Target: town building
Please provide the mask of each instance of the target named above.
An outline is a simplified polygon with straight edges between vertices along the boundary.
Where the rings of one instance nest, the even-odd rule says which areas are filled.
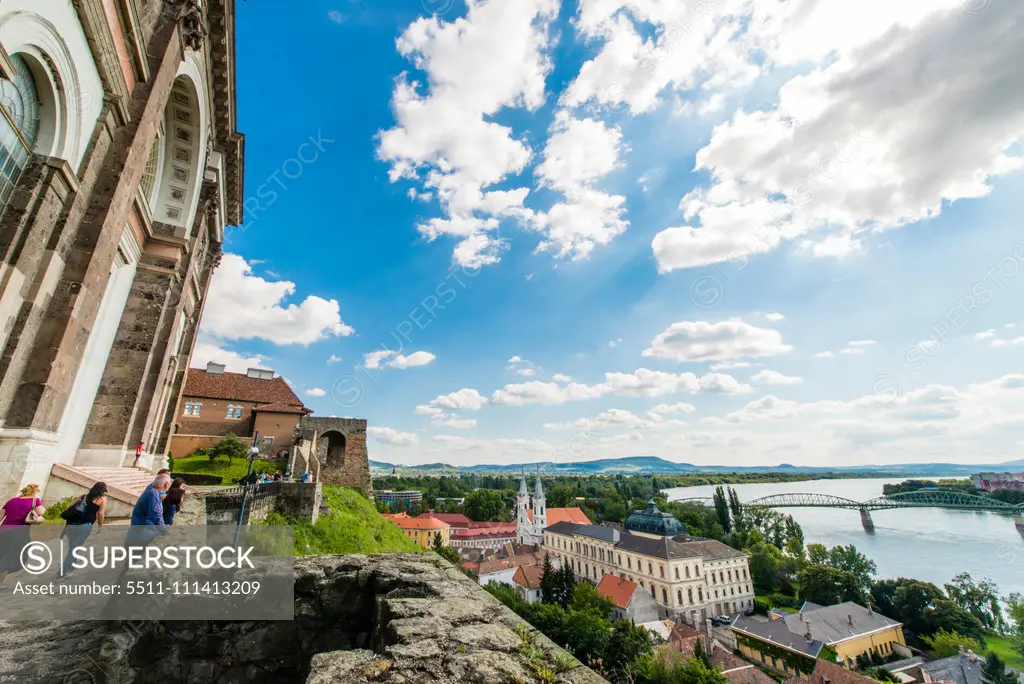
[[[534,603],[542,601],[541,581],[543,574],[543,565],[533,564],[531,565],[522,565],[517,568],[513,577],[513,584],[517,593],[522,599],[528,603]]]
[[[528,544],[539,544],[543,542],[545,528],[559,522],[571,522],[581,524],[591,524],[589,520],[579,507],[555,508],[547,508],[539,471],[536,476],[535,488],[532,500],[528,491],[524,470],[523,469],[516,504],[516,519],[517,535],[520,542]]]
[[[380,490],[375,490],[374,495],[375,499],[392,505],[399,501],[407,507],[410,504],[422,501],[422,492],[414,490],[404,491]]]
[[[975,488],[980,491],[990,492],[999,489],[1024,490],[1024,472],[1018,473],[1011,473],[1007,472],[1001,473],[988,472],[975,474],[971,475]]]
[[[712,666],[718,668],[727,678],[731,684],[778,684],[777,680],[764,673],[756,666],[736,656],[725,646],[716,639],[712,639],[709,647],[705,645],[704,650],[708,655]],[[676,623],[662,643],[654,646],[654,652],[668,664],[687,660],[694,656],[697,642],[706,644],[707,640],[702,633],[682,623]]]
[[[400,513],[382,515],[393,523],[409,538],[422,547],[429,548],[435,547],[437,535],[440,534],[442,546],[448,546],[450,538],[450,526],[442,521],[431,518],[410,517],[403,512]]]
[[[0,495],[4,500],[30,482],[42,485],[44,503],[58,498],[54,480],[66,484],[61,496],[80,492],[97,480],[95,468],[113,476],[133,463],[136,445],[143,444],[140,465],[147,469],[164,467],[185,376],[214,270],[220,262],[225,228],[242,223],[244,138],[237,130],[234,0],[174,2],[167,0],[10,0],[0,4],[0,143],[3,159],[0,190]],[[109,495],[120,501],[121,488]]]
[[[811,684],[877,684],[877,680],[873,679],[837,664],[820,658],[816,663],[809,678]]]
[[[294,444],[294,434],[301,418],[311,414],[284,379],[271,370],[249,369],[246,374],[226,372],[224,365],[210,362],[205,369],[188,369],[178,413],[169,451],[182,458],[199,448],[209,448],[231,433],[249,441],[258,434],[261,453],[268,456],[288,457]]]
[[[596,592],[611,600],[614,605],[613,612],[613,619],[627,619],[635,623],[643,623],[658,620],[661,612],[657,603],[648,593],[637,584],[631,581],[609,573],[603,576],[597,585]]]
[[[740,652],[746,657],[784,676],[810,677],[814,667],[814,661],[830,651],[834,651],[833,659],[846,667],[857,668],[860,664],[859,660],[873,656],[887,658],[895,655],[910,656],[911,652],[906,646],[901,623],[851,601],[827,607],[806,601],[799,612],[783,616],[771,615],[767,621],[741,615],[736,618],[731,628],[735,635]]]
[[[519,567],[526,565],[542,565],[544,560],[544,553],[536,551],[506,557],[486,559],[478,562],[464,561],[461,566],[477,578],[478,584],[485,586],[492,581],[514,587],[513,579],[516,571]],[[553,567],[560,567],[554,560]]]
[[[641,534],[613,527],[564,522],[550,525],[544,530],[544,548],[569,563],[578,576],[596,583],[606,574],[613,574],[636,583],[655,598],[662,612],[660,617],[686,620],[689,624],[702,624],[710,616],[738,613],[754,607],[754,596],[746,554],[715,540],[696,538],[683,533],[673,537],[656,535],[650,526]],[[661,520],[660,530],[677,531],[679,521],[667,522],[657,509],[647,511]]]
[[[624,528],[633,534],[655,538],[664,537],[672,537],[678,535],[685,534],[686,530],[680,521],[671,515],[660,511],[652,498],[643,511],[634,511],[625,521]]]

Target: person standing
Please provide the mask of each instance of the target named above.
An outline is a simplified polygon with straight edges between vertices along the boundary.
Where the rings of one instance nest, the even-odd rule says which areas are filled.
[[[132,467],[135,468],[139,467],[139,463],[142,455],[143,448],[143,444],[140,440],[135,449],[135,455]]]
[[[131,518],[131,527],[125,544],[134,545],[146,545],[159,534],[167,533],[164,520],[162,499],[163,495],[170,487],[170,478],[168,474],[164,473],[156,476],[152,483],[146,487],[134,506]]]
[[[98,482],[90,488],[89,492],[81,497],[60,516],[67,522],[61,535],[68,540],[68,551],[61,565],[58,580],[67,579],[73,571],[71,565],[72,551],[83,544],[90,534],[94,524],[101,527],[104,522],[107,486],[104,482]]]
[[[31,538],[30,526],[41,523],[45,509],[37,495],[40,489],[39,484],[28,484],[20,491],[18,496],[10,499],[2,506],[3,518],[0,524],[0,584],[2,584],[8,573],[21,570],[21,551]]]
[[[164,497],[162,502],[163,512],[163,518],[166,525],[173,525],[175,514],[183,509],[182,506],[185,495],[184,484],[182,479],[178,478],[173,480],[169,489]]]

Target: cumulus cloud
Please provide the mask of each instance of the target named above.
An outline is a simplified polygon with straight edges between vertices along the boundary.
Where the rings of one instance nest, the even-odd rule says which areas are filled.
[[[195,345],[190,361],[192,368],[205,368],[209,362],[224,364],[228,372],[244,373],[250,368],[265,368],[267,362],[265,358],[259,355],[246,355],[225,348],[201,334]]]
[[[233,341],[258,338],[280,345],[313,343],[330,337],[351,335],[355,331],[341,320],[339,302],[310,295],[297,304],[284,302],[296,292],[296,284],[289,281],[269,281],[253,274],[252,267],[241,256],[229,253],[223,255],[221,264],[214,273],[201,325],[202,331],[213,339]]]
[[[742,358],[775,356],[791,351],[792,347],[783,343],[781,334],[775,330],[759,328],[738,319],[717,322],[695,321],[682,321],[674,324],[654,338],[650,347],[643,352],[644,356],[671,359],[682,362],[722,361]]]
[[[374,369],[389,368],[402,370],[410,368],[428,365],[437,358],[434,354],[423,351],[417,351],[407,356],[395,351],[384,349],[365,354],[364,362],[365,368]]]
[[[402,432],[390,427],[367,426],[367,432],[374,440],[383,444],[387,444],[395,446],[408,446],[418,443],[418,438],[414,433]]]
[[[319,388],[310,388],[304,391],[304,395],[312,397],[322,397],[326,395],[326,393],[323,389]]]
[[[803,378],[792,376],[787,376],[779,372],[771,370],[762,370],[751,377],[752,381],[758,384],[767,385],[789,385],[803,383]]]
[[[695,169],[711,175],[711,185],[693,190],[680,203],[685,223],[660,232],[651,243],[661,272],[752,257],[791,242],[817,256],[842,256],[861,248],[869,234],[936,217],[949,203],[988,195],[992,179],[1024,167],[1024,158],[1014,146],[1024,138],[1024,74],[1014,66],[1024,60],[1024,43],[1017,38],[1024,29],[1024,4],[995,2],[982,13],[966,13],[955,3],[909,2],[872,11],[862,4],[855,20],[840,0],[818,2],[750,3],[744,18],[747,30],[732,43],[741,62],[762,51],[764,63],[795,65],[806,59],[821,65],[786,81],[770,109],[740,110],[714,130],[707,145],[697,153]],[[947,47],[954,43],[967,53],[983,55],[979,60],[963,60]],[[923,122],[907,113],[926,109],[930,114]],[[691,62],[695,55],[683,48]]]
[[[487,398],[480,394],[476,389],[464,388],[455,392],[437,397],[426,404],[416,407],[416,413],[423,415],[437,415],[448,410],[469,410],[473,411],[480,410],[487,402]]]

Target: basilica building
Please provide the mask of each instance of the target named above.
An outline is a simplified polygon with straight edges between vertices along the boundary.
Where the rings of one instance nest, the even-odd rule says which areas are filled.
[[[27,483],[43,484],[46,503],[71,486],[86,486],[99,475],[112,484],[111,499],[120,499],[121,469],[146,476],[131,466],[140,443],[144,470],[164,467],[185,374],[214,269],[219,264],[225,228],[242,222],[244,140],[236,125],[234,1],[230,0],[5,0],[0,3],[0,333],[0,481],[5,499]]]

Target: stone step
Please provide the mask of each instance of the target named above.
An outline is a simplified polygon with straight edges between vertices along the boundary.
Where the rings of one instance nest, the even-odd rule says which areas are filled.
[[[96,483],[101,481],[107,484],[108,490],[108,497],[122,503],[128,507],[133,507],[138,498],[147,485],[152,481],[153,475],[136,468],[130,468],[75,466],[63,464],[54,464],[51,474],[55,477],[87,490]]]

